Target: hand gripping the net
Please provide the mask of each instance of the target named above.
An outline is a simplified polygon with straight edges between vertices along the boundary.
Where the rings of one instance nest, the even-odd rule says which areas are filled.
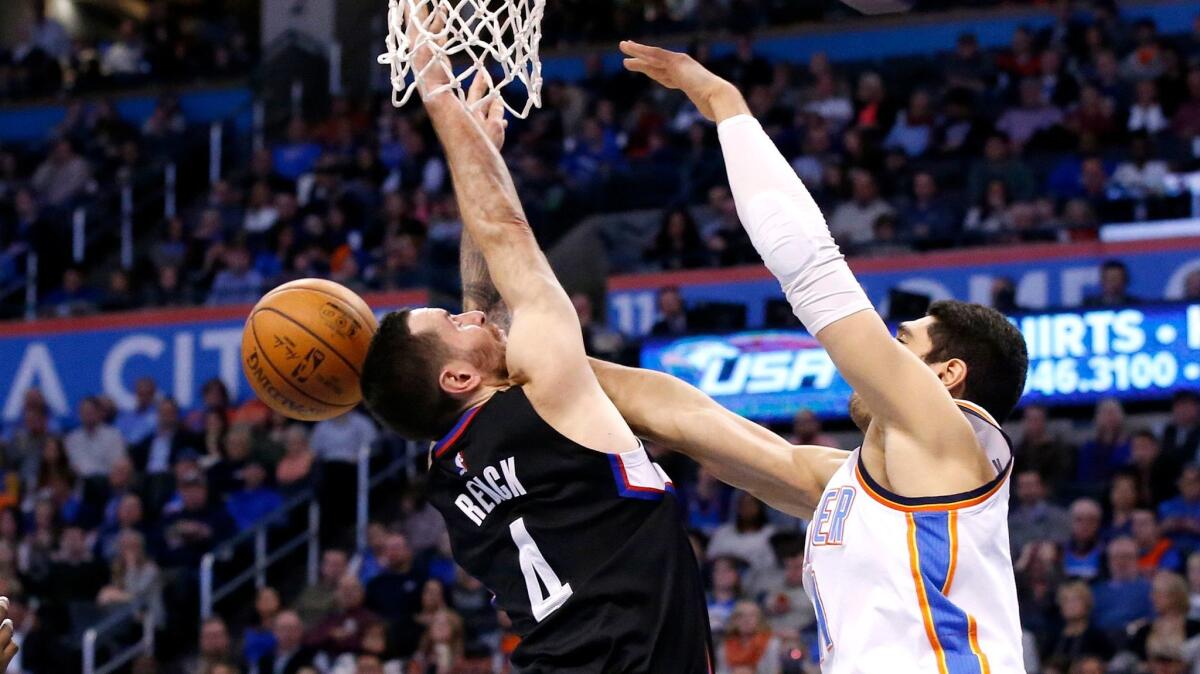
[[[378,57],[379,63],[389,65],[394,105],[400,108],[416,90],[425,98],[449,90],[463,100],[467,99],[463,84],[479,73],[488,79],[489,94],[473,104],[472,110],[484,105],[494,97],[499,97],[508,111],[520,118],[526,117],[532,107],[541,105],[541,65],[538,53],[545,0],[389,0],[387,52]],[[521,108],[513,107],[500,90],[516,81],[523,85],[528,93]],[[420,84],[430,68],[441,68],[449,78],[435,77],[437,81],[448,80],[427,91]],[[414,65],[414,54],[423,49],[431,50],[433,58],[420,60],[424,66]],[[492,75],[488,69],[498,65],[499,75]]]

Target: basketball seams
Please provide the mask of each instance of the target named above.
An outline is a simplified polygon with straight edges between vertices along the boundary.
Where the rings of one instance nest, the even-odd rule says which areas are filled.
[[[260,300],[260,303],[267,298],[277,294],[285,294],[292,291],[311,291],[338,300],[339,303],[350,310],[358,319],[364,322],[364,326],[371,329],[370,331],[373,336],[377,329],[377,321],[373,314],[368,313],[368,317],[364,317],[360,309],[350,302],[341,296],[319,288],[306,285],[297,285],[299,286],[287,287],[281,286],[268,293]]]
[[[342,409],[351,408],[358,404],[342,404],[329,402],[316,397],[296,385],[283,373],[279,369],[271,359],[257,336],[257,332],[254,322],[254,315],[252,314],[249,321],[249,328],[257,350],[262,354],[261,360],[265,361],[278,376],[282,380],[291,388],[312,401],[332,409]],[[281,312],[274,311],[282,316]],[[265,308],[258,311],[266,311]]]
[[[285,319],[306,333],[337,356],[353,372],[355,376],[361,379],[361,374],[358,367],[356,367],[341,353],[324,339],[315,333],[306,326],[301,323],[287,314],[273,307],[262,307],[255,310],[251,315],[251,321],[258,312],[270,312],[276,314]]]

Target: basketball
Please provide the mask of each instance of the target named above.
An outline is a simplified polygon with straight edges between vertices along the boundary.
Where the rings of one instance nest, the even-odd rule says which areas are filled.
[[[244,328],[241,352],[244,372],[259,399],[273,409],[290,418],[305,421],[317,421],[338,416],[354,408],[361,401],[360,374],[371,340],[377,329],[377,320],[364,300],[341,284],[309,277],[283,284],[266,294],[253,308]]]

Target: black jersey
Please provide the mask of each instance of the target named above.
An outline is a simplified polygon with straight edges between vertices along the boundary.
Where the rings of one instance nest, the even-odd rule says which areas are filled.
[[[446,519],[455,560],[495,594],[495,604],[507,612],[521,641],[511,660],[520,673],[566,672],[593,673],[701,674],[710,672],[708,618],[699,567],[682,525],[682,511],[668,477],[641,448],[618,455],[604,454],[571,442],[548,425],[533,408],[520,387],[498,392],[488,402],[465,413],[448,435],[431,449],[430,499]]]

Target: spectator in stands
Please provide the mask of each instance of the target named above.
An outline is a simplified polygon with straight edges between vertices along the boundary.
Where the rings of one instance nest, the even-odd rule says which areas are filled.
[[[1126,127],[1129,132],[1155,135],[1166,130],[1169,124],[1168,119],[1159,100],[1158,88],[1155,80],[1141,80],[1135,86],[1135,98],[1133,103],[1130,107]]]
[[[304,586],[292,607],[304,624],[312,625],[320,622],[335,609],[335,598],[338,581],[347,574],[349,567],[349,557],[345,551],[337,548],[323,550],[320,563],[318,584]]]
[[[81,195],[91,180],[91,169],[87,161],[78,155],[70,141],[64,139],[56,142],[46,160],[39,165],[32,178],[31,183],[41,202],[53,207],[64,208],[71,206],[74,199]]]
[[[1153,658],[1153,644],[1173,643],[1180,644],[1200,635],[1200,621],[1188,618],[1189,600],[1187,581],[1175,573],[1160,571],[1153,576],[1151,595],[1154,611],[1154,618],[1146,624],[1139,626],[1133,634],[1130,643],[1130,649],[1141,659]],[[1197,656],[1193,654],[1186,659],[1190,662],[1194,662]]]
[[[106,520],[97,532],[94,548],[98,557],[110,561],[118,554],[118,544],[123,533],[131,531],[142,535],[144,544],[148,551],[157,553],[157,541],[148,538],[151,533],[145,521],[143,501],[137,493],[126,493],[119,499],[115,512],[111,521]]]
[[[1063,126],[1078,136],[1088,136],[1096,138],[1103,138],[1118,132],[1118,123],[1115,113],[1116,104],[1111,98],[1104,96],[1094,84],[1087,84],[1082,87],[1078,104],[1067,115]]]
[[[185,660],[184,665],[179,671],[184,672],[211,672],[214,667],[222,666],[236,661],[235,653],[231,636],[226,622],[220,616],[214,616],[204,620],[199,630],[199,652],[193,657]]]
[[[295,117],[289,122],[286,132],[286,142],[277,145],[272,151],[275,174],[290,181],[294,181],[312,170],[322,152],[321,146],[310,139],[305,123],[301,118]]]
[[[282,605],[279,593],[271,586],[264,586],[257,591],[254,604],[255,615],[252,623],[245,628],[242,637],[242,660],[253,667],[264,657],[276,650],[276,637],[273,629],[275,621],[281,610]]]
[[[225,269],[216,274],[206,302],[210,305],[236,304],[243,303],[248,304],[256,302],[261,296],[264,284],[264,280],[259,272],[250,266],[251,260],[248,250],[243,245],[233,245],[226,250],[224,256]]]
[[[1151,510],[1139,509],[1133,513],[1131,522],[1134,541],[1137,543],[1139,556],[1138,565],[1141,572],[1148,578],[1153,576],[1157,570],[1182,571],[1183,558],[1170,539],[1164,536],[1155,513]]]
[[[93,313],[97,308],[100,298],[98,293],[92,288],[86,284],[82,271],[74,266],[64,270],[61,286],[56,290],[46,295],[42,302],[42,313],[57,317],[66,317],[83,315]]]
[[[148,437],[155,431],[157,418],[157,408],[156,404],[158,395],[157,384],[152,377],[139,377],[135,383],[133,406],[119,413],[114,425],[129,445],[136,445]]]
[[[709,256],[699,232],[696,222],[687,208],[681,207],[665,211],[660,228],[653,245],[646,253],[647,261],[659,269],[666,271],[702,267],[708,264]]]
[[[803,108],[804,112],[817,116],[827,124],[829,131],[835,133],[841,131],[854,116],[854,107],[848,96],[846,96],[842,85],[832,72],[822,72],[817,74],[809,97]]]
[[[315,456],[309,446],[308,432],[304,426],[297,424],[290,424],[284,433],[284,454],[277,464],[275,473],[276,483],[285,495],[299,492],[311,483],[315,460]]]
[[[731,497],[731,489],[720,482],[707,470],[700,468],[697,472],[694,485],[685,500],[688,508],[687,525],[689,530],[697,531],[707,537],[727,521]]]
[[[1108,498],[1108,523],[1104,532],[1104,539],[1109,540],[1123,536],[1132,536],[1133,516],[1139,506],[1138,489],[1138,476],[1132,471],[1124,469],[1114,475],[1109,485]]]
[[[1093,425],[1094,435],[1080,447],[1076,465],[1076,479],[1083,484],[1100,485],[1110,477],[1116,469],[1128,463],[1130,458],[1130,439],[1125,426],[1125,415],[1123,407],[1119,401],[1114,398],[1105,398],[1097,404]]]
[[[226,498],[226,508],[233,519],[239,531],[246,531],[252,528],[261,520],[283,505],[283,500],[279,493],[266,483],[268,472],[262,462],[252,459],[246,462],[241,472],[242,486],[228,494]]]
[[[143,535],[135,530],[125,530],[117,538],[117,551],[111,562],[111,575],[108,584],[101,589],[97,598],[97,603],[102,606],[123,605],[146,598],[145,610],[151,612],[155,617],[155,624],[166,624],[161,594],[159,569],[153,560],[149,558]]]
[[[1157,507],[1162,526],[1162,531],[1172,539],[1183,555],[1200,549],[1200,465],[1192,463],[1184,466],[1178,479],[1179,496],[1163,502]]]
[[[85,500],[93,503],[98,501],[112,466],[118,459],[127,457],[125,441],[116,429],[102,421],[98,398],[89,397],[82,400],[79,406],[80,427],[67,435],[64,444],[72,469],[85,482]]]
[[[995,133],[988,137],[984,145],[984,158],[972,164],[968,178],[967,198],[970,203],[978,203],[982,200],[989,185],[993,180],[999,180],[1004,183],[1007,192],[1013,199],[1021,201],[1031,198],[1034,194],[1034,177],[1027,165],[1011,156],[1011,147],[1008,137],[1002,133]]]
[[[22,484],[28,488],[37,484],[40,459],[43,447],[51,436],[48,411],[44,403],[28,401],[22,405],[21,424],[13,431],[7,442],[0,446],[3,451],[3,464],[5,469],[16,471],[21,478]]]
[[[419,610],[414,613],[413,620],[422,627],[428,628],[437,614],[447,608],[446,587],[438,580],[432,578],[425,581],[421,588]]]
[[[1057,603],[1062,620],[1062,627],[1045,646],[1042,655],[1044,665],[1063,671],[1084,656],[1094,656],[1106,661],[1113,657],[1114,651],[1110,638],[1092,624],[1092,614],[1094,603],[1093,595],[1086,583],[1076,581],[1062,585],[1057,592]]]
[[[381,619],[363,605],[364,591],[358,579],[348,573],[338,581],[335,597],[335,609],[309,631],[305,638],[305,644],[334,658],[343,653],[357,651],[361,646],[362,637],[369,627]]]
[[[381,561],[382,571],[367,584],[367,608],[386,619],[400,636],[402,642],[396,645],[402,654],[410,654],[416,645],[415,640],[405,639],[403,635],[416,633],[415,618],[420,608],[422,588],[425,581],[424,573],[415,566],[413,553],[408,541],[402,534],[392,533],[387,537]]]
[[[794,415],[793,420],[791,443],[801,445],[814,445],[826,447],[839,447],[837,440],[823,431],[821,420],[815,413],[807,409],[801,409]]]
[[[913,175],[912,186],[912,196],[901,213],[901,222],[904,228],[916,240],[924,242],[931,246],[945,246],[954,241],[958,231],[959,218],[949,203],[941,196],[938,184],[933,174],[928,171],[918,171]]]
[[[723,639],[719,643],[716,657],[718,674],[732,674],[744,671],[750,671],[762,674],[778,674],[782,656],[780,641],[766,621],[759,605],[752,601],[743,600],[736,604]]]
[[[907,108],[898,113],[896,119],[883,143],[885,149],[900,149],[908,156],[914,158],[924,155],[931,144],[934,124],[934,113],[930,96],[928,92],[918,89],[911,94]]]
[[[1150,598],[1151,583],[1139,573],[1137,544],[1130,538],[1122,537],[1109,542],[1107,550],[1108,578],[1095,585],[1094,592],[1096,601],[1093,620],[1096,627],[1110,634],[1121,634],[1130,623],[1149,618],[1154,610]]]
[[[304,668],[313,667],[314,652],[303,644],[304,624],[299,615],[293,610],[281,610],[272,621],[273,648],[253,663],[258,674],[300,674]]]
[[[656,300],[658,315],[651,329],[651,334],[655,336],[680,336],[688,333],[688,321],[686,309],[682,295],[678,287],[668,286],[658,291]]]
[[[1082,498],[1073,502],[1069,510],[1070,518],[1070,533],[1064,547],[1063,566],[1066,576],[1088,581],[1098,578],[1102,572],[1103,541],[1100,535],[1103,513],[1100,504],[1089,498]]]
[[[1173,395],[1170,420],[1162,430],[1162,451],[1169,460],[1178,464],[1190,463],[1200,461],[1200,394],[1190,390],[1182,390]]]
[[[270,483],[268,466],[262,457],[253,455],[253,445],[252,428],[246,422],[240,422],[232,426],[226,437],[223,456],[207,470],[207,474],[211,492],[221,498],[228,494],[242,489],[245,483],[243,471],[249,461],[258,461],[263,469],[268,471],[264,474],[265,485]]]
[[[1143,429],[1134,433],[1130,441],[1131,467],[1137,478],[1138,494],[1139,503],[1152,507],[1175,495],[1178,472],[1178,465],[1170,461],[1161,453],[1158,438],[1152,433]]]
[[[610,328],[605,321],[597,320],[591,297],[585,293],[577,292],[570,296],[582,329],[584,344],[588,355],[611,361],[619,361],[625,346],[624,339],[620,333]]]
[[[1064,119],[1062,111],[1052,103],[1047,101],[1043,93],[1042,84],[1036,79],[1031,77],[1022,80],[1019,86],[1019,105],[1004,112],[997,121],[996,128],[1006,134],[1018,151],[1031,141],[1039,133],[1062,123]]]
[[[768,522],[765,506],[757,499],[748,493],[738,491],[734,498],[734,520],[718,527],[713,533],[707,549],[707,556],[710,561],[720,557],[731,556],[743,561],[749,567],[756,570],[768,569],[777,565],[773,549],[770,544],[771,537],[776,533],[775,527]]]
[[[153,434],[132,447],[128,453],[139,473],[143,475],[145,497],[151,512],[159,512],[174,490],[172,467],[183,451],[188,450],[199,453],[201,439],[181,425],[179,406],[172,398],[165,398],[156,404],[156,422]]]
[[[994,78],[994,66],[980,48],[977,36],[972,33],[963,33],[958,36],[954,49],[944,70],[948,90],[963,89],[978,94],[985,92],[990,86]]]
[[[1135,134],[1129,144],[1129,158],[1118,166],[1111,179],[1113,185],[1118,188],[1126,195],[1134,197],[1145,197],[1161,195],[1165,191],[1170,169],[1166,162],[1154,157],[1150,138],[1144,134]]]
[[[148,66],[144,58],[144,47],[140,38],[137,24],[132,19],[126,19],[119,25],[119,38],[105,50],[101,62],[101,68],[103,73],[113,78],[120,83],[128,83],[147,71]]]
[[[854,246],[868,243],[872,240],[874,222],[881,215],[894,213],[893,207],[880,197],[878,187],[873,176],[865,170],[857,169],[851,172],[852,193],[851,200],[843,203],[834,210],[829,219],[830,230],[842,246]]]
[[[753,576],[750,593],[761,601],[772,629],[777,634],[798,634],[812,627],[816,620],[814,609],[803,588],[804,570],[803,546],[797,545],[783,552],[783,569],[775,569]]]
[[[1017,474],[1016,485],[1017,506],[1011,510],[1009,517],[1010,545],[1015,557],[1027,544],[1036,540],[1060,541],[1069,538],[1071,525],[1068,513],[1062,508],[1049,502],[1046,487],[1039,473],[1033,470],[1024,470]]]
[[[422,554],[436,548],[442,536],[446,534],[445,520],[437,510],[428,500],[424,484],[418,482],[410,485],[400,499],[400,514],[399,529],[404,534],[415,553]]]
[[[993,179],[988,184],[981,200],[972,206],[967,212],[963,224],[963,230],[987,237],[996,237],[1013,230],[1013,204],[1006,184],[1001,179]]]
[[[464,658],[465,642],[462,618],[456,612],[447,609],[438,613],[432,621],[428,630],[421,636],[420,643],[413,656],[409,671],[414,673],[460,671]]]
[[[736,604],[743,597],[740,564],[740,560],[733,557],[721,556],[712,559],[709,567],[710,577],[707,607],[711,626],[714,636],[723,634],[728,627]]]
[[[1015,446],[1015,453],[1017,470],[1035,470],[1042,476],[1043,481],[1053,489],[1058,488],[1073,475],[1075,450],[1057,433],[1047,423],[1047,411],[1044,406],[1032,404],[1025,407],[1022,413],[1021,435]]]
[[[207,486],[203,474],[197,471],[186,475],[178,482],[182,509],[163,517],[161,537],[164,543],[162,559],[166,567],[177,567],[198,568],[201,558],[214,547],[234,533],[236,526],[221,504],[210,502]]]
[[[348,521],[353,515],[354,501],[344,497],[356,489],[357,469],[360,453],[365,450],[368,457],[378,435],[376,428],[367,416],[354,409],[337,417],[319,422],[315,426],[309,439],[309,444],[319,464],[320,477],[319,492],[323,522],[336,526],[337,522]]]

